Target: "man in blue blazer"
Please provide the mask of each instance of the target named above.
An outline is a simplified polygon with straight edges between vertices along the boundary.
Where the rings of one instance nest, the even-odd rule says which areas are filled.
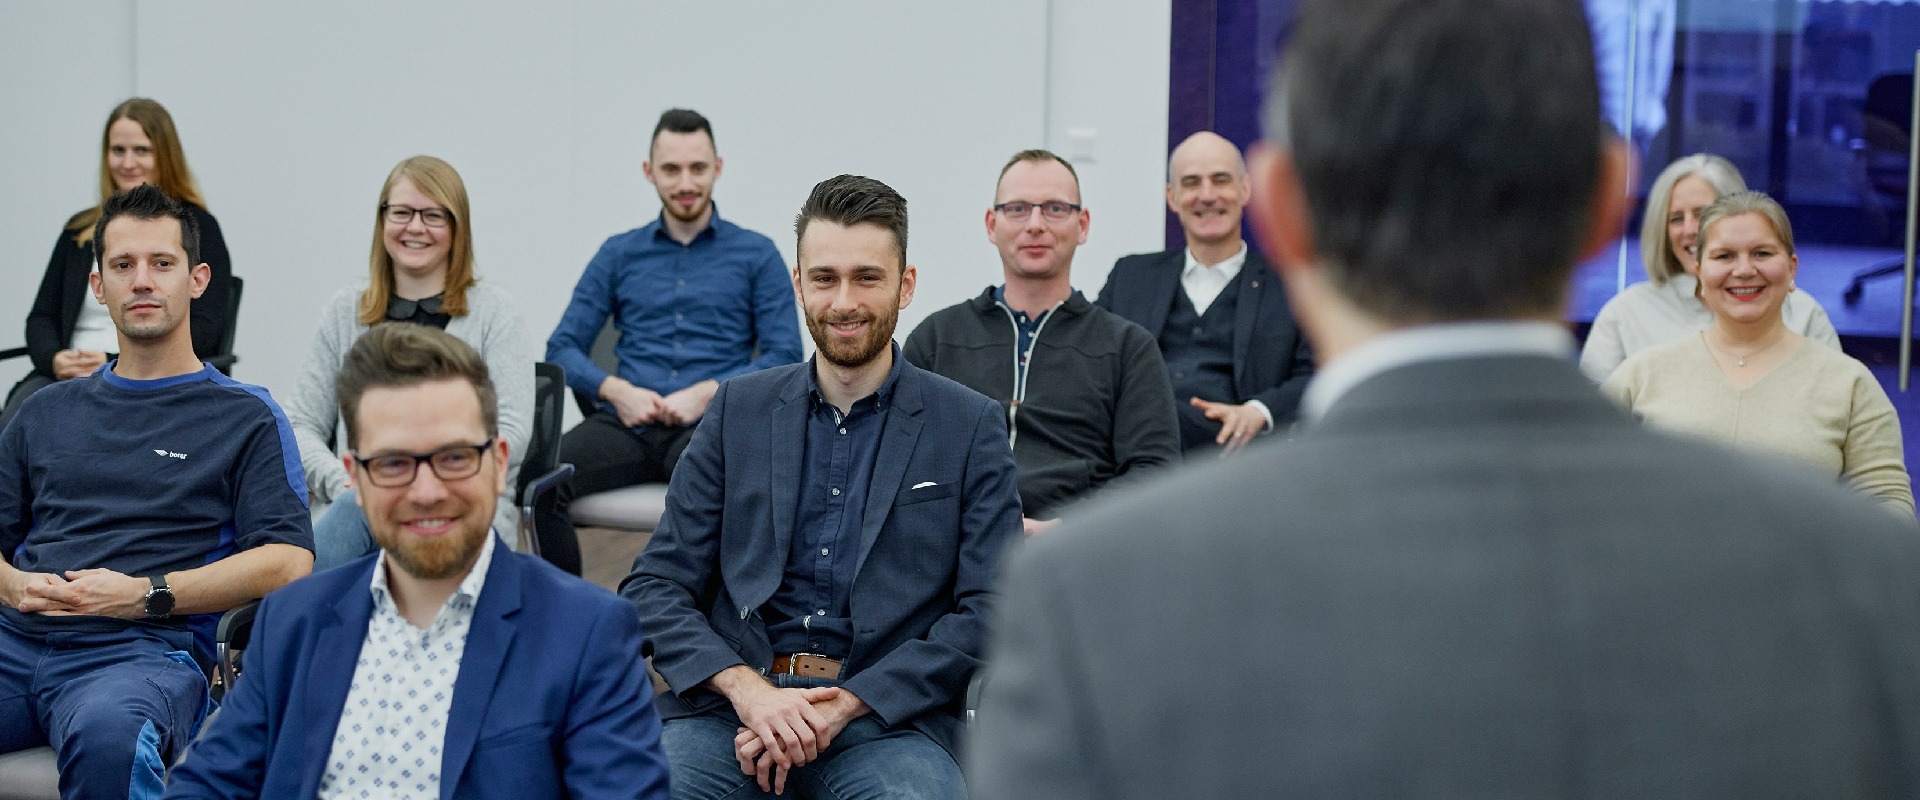
[[[1236,146],[1216,133],[1201,131],[1182,142],[1170,155],[1166,196],[1185,233],[1186,247],[1157,253],[1131,255],[1118,259],[1095,303],[1144,327],[1158,343],[1179,405],[1182,451],[1236,450],[1261,433],[1290,425],[1313,370],[1312,352],[1293,316],[1285,289],[1264,258],[1243,241],[1242,221],[1249,194],[1244,163]]]
[[[721,386],[673,475],[663,521],[621,588],[655,636],[654,667],[671,687],[659,699],[675,798],[743,797],[795,788],[800,797],[962,798],[966,793],[954,755],[966,689],[980,659],[992,573],[1002,546],[1021,530],[1021,512],[1005,422],[999,404],[956,383],[905,363],[892,339],[899,310],[911,302],[917,271],[905,263],[906,207],[902,197],[877,180],[843,175],[818,184],[799,215],[795,283],[818,354],[811,361],[736,377]]]
[[[436,329],[395,323],[370,330],[348,353],[337,382],[351,452],[344,460],[382,552],[306,579],[268,597],[259,610],[243,676],[171,780],[167,798],[340,797],[423,798],[665,798],[667,777],[636,616],[620,598],[502,545],[490,530],[495,500],[503,491],[507,448],[497,429],[496,403],[484,362],[471,347]]]

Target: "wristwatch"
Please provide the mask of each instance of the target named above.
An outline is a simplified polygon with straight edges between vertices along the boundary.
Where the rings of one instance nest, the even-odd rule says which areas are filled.
[[[150,577],[152,587],[145,597],[145,613],[147,618],[152,619],[164,618],[171,616],[175,607],[175,597],[173,591],[168,585],[163,575],[154,575]]]

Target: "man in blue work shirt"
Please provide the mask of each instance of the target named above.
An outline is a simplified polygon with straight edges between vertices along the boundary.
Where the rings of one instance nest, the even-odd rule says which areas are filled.
[[[666,482],[721,380],[767,367],[798,362],[801,348],[793,290],[783,260],[769,238],[718,218],[710,193],[722,169],[708,120],[692,110],[672,109],[660,116],[643,171],[658,193],[664,208],[656,222],[609,238],[588,265],[561,320],[547,343],[546,359],[565,368],[570,388],[599,399],[599,410],[563,437],[560,460],[576,466],[570,485],[560,488],[553,512],[542,512],[541,526],[568,526],[571,498],[639,482]],[[595,339],[610,317],[619,334],[615,374],[596,365],[590,355]],[[545,540],[576,548],[572,535],[542,535]]]
[[[217,613],[260,597],[310,571],[312,540],[303,472],[288,420],[263,389],[234,382],[194,356],[188,309],[208,284],[209,267],[200,260],[198,226],[184,204],[147,184],[109,198],[95,230],[97,269],[89,276],[94,299],[106,307],[117,330],[119,357],[86,378],[59,382],[31,396],[0,436],[0,754],[50,744],[57,758],[62,797],[95,800],[158,796],[166,767],[193,735],[207,703],[207,681],[191,654],[209,655]]]

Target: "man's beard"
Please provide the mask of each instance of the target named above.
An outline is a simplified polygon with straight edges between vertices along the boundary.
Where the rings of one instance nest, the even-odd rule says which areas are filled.
[[[696,204],[689,210],[683,212],[678,202],[671,196],[662,196],[663,207],[669,215],[683,222],[692,222],[698,220],[707,210],[711,205],[711,197],[703,194]]]
[[[885,316],[856,315],[822,319],[809,314],[806,321],[820,357],[836,366],[849,368],[863,366],[870,363],[891,346],[893,333],[898,321],[897,295],[895,302],[889,305]],[[834,335],[827,325],[844,322],[866,322],[865,333],[854,340],[845,340]]]
[[[454,519],[450,524],[454,529],[439,537],[427,538],[408,535],[396,526],[392,534],[383,534],[375,529],[375,539],[391,560],[408,574],[421,580],[437,580],[455,576],[470,565],[484,544],[486,536],[491,534],[489,529],[483,528],[479,536],[468,530],[461,530],[466,519]]]

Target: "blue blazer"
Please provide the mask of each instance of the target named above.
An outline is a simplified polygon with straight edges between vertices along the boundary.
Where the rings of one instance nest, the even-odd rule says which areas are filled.
[[[649,679],[641,659],[642,635],[633,609],[617,597],[498,542],[475,611],[454,691],[443,752],[441,798],[666,798],[668,776]],[[369,624],[372,602],[369,587],[375,556],[296,581],[266,598],[258,612],[241,677],[184,762],[172,772],[166,798],[315,797]]]
[[[1276,429],[1295,421],[1299,402],[1315,368],[1309,343],[1297,326],[1283,285],[1261,254],[1249,248],[1246,261],[1236,279],[1240,284],[1233,329],[1234,398],[1203,398],[1236,404],[1259,399],[1273,413]],[[1176,292],[1181,292],[1180,276],[1185,266],[1185,248],[1123,257],[1117,261],[1095,303],[1144,327],[1158,341],[1173,305]],[[1176,402],[1184,406],[1189,398],[1177,397]]]
[[[850,604],[855,636],[843,670],[843,688],[857,696],[889,727],[911,726],[953,751],[969,680],[980,663],[990,589],[1001,548],[1021,532],[1021,511],[1005,421],[1000,404],[953,381],[901,362],[867,497]],[[774,655],[760,610],[780,585],[792,538],[804,457],[811,362],[745,374],[721,384],[673,473],[663,520],[622,587],[654,637],[653,666],[671,688],[657,700],[666,720],[707,712],[733,715],[727,699],[702,684],[723,669],[743,664],[765,672]]]

